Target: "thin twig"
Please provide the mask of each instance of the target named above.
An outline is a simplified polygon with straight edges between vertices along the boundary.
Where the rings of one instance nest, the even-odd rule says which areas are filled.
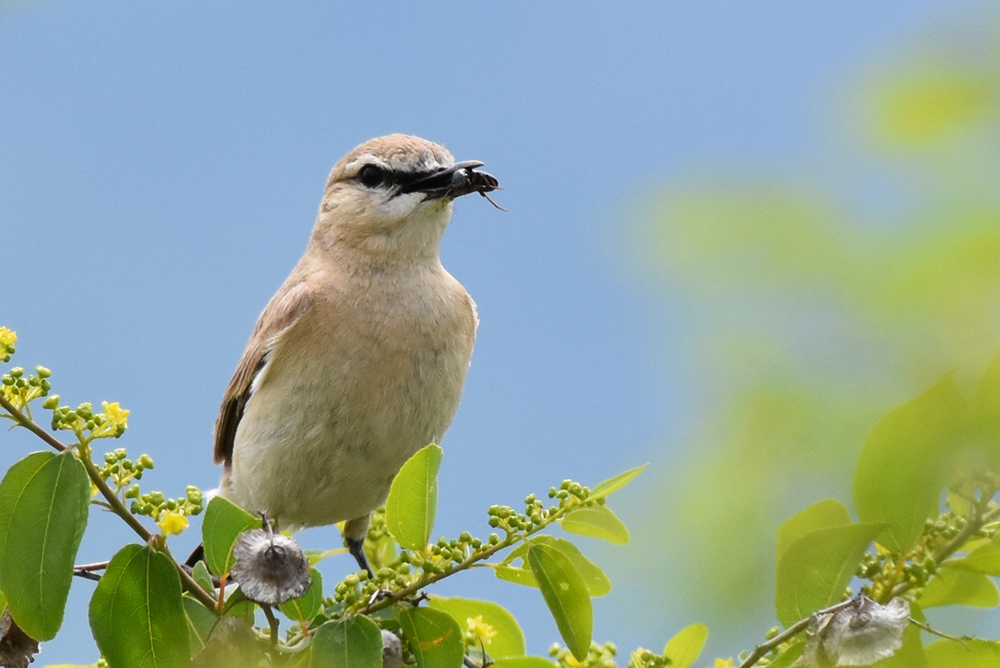
[[[263,612],[269,624],[270,636],[270,643],[272,647],[276,647],[278,640],[279,620],[274,615],[270,605],[260,603],[259,606]]]
[[[108,561],[94,563],[74,566],[74,571],[87,571],[102,570],[106,569],[109,563]]]
[[[7,399],[0,395],[0,404],[20,425],[33,433],[59,452],[65,451],[68,447],[60,442],[30,419],[10,403]]]
[[[908,621],[921,629],[930,633],[946,639],[956,641],[963,645],[966,649],[970,649],[968,644],[964,641],[971,639],[968,636],[962,637],[953,636],[936,630],[927,624],[910,617]]]
[[[814,613],[808,617],[800,620],[781,633],[765,643],[757,646],[746,659],[737,668],[749,668],[755,664],[772,650],[787,640],[803,631],[816,619],[823,615],[835,613],[852,604],[854,599],[849,599]]]

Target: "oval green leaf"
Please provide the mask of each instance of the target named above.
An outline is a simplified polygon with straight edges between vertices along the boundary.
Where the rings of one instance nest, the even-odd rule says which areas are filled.
[[[698,658],[708,638],[708,628],[703,624],[694,624],[685,628],[677,634],[666,644],[663,654],[670,662],[670,668],[689,668]]]
[[[593,615],[591,603],[586,585],[572,562],[563,552],[551,545],[531,542],[527,552],[527,560],[544,599],[569,650],[577,660],[583,661],[588,654],[591,642]]]
[[[214,593],[215,589],[211,574],[208,569],[204,561],[199,560],[194,566],[191,573],[193,579],[208,593]]]
[[[228,576],[233,564],[232,549],[239,535],[246,530],[260,527],[262,522],[261,517],[255,517],[223,497],[216,496],[209,503],[206,509],[202,530],[202,537],[206,562],[211,572],[221,577]]]
[[[517,584],[538,588],[537,583],[529,568],[525,568],[500,564],[493,567],[495,575],[499,579]]]
[[[42,641],[54,638],[61,625],[72,578],[74,561],[87,523],[91,484],[83,464],[69,451],[58,454],[47,452],[32,453],[13,465],[0,483],[0,587],[6,598],[11,615],[19,627],[33,638]]]
[[[492,668],[555,668],[556,664],[543,658],[537,657],[516,657],[504,659],[491,664]]]
[[[200,602],[187,593],[183,593],[182,600],[187,618],[191,646],[194,653],[201,651],[215,626],[218,618],[213,612],[209,610]]]
[[[996,577],[1000,577],[1000,543],[991,541],[969,552],[968,556],[955,562],[954,565],[961,568],[987,574]]]
[[[993,642],[975,639],[966,639],[961,642],[956,642],[952,640],[941,640],[930,644],[925,648],[926,668],[997,668],[1000,664],[1000,646]]]
[[[548,545],[562,552],[572,563],[583,580],[591,597],[601,597],[611,592],[611,582],[599,567],[584,556],[576,546],[567,540],[546,535],[539,535],[515,548],[501,564],[494,567],[496,576],[500,579],[528,586],[539,587],[526,560],[527,551],[531,543]],[[517,560],[523,561],[523,568],[510,565]]]
[[[462,629],[468,625],[468,620],[480,617],[482,622],[491,626],[497,634],[485,644],[486,653],[493,659],[502,659],[507,657],[520,656],[525,653],[525,642],[522,630],[510,612],[494,602],[460,598],[448,598],[432,596],[429,604],[431,608],[445,612],[452,616]]]
[[[927,583],[918,601],[923,609],[958,604],[973,607],[994,607],[1000,603],[1000,594],[995,583],[986,574],[964,569],[957,565],[943,565]]]
[[[950,473],[951,465],[948,458],[954,454],[952,446],[962,420],[968,410],[966,401],[954,384],[954,373],[950,372],[917,397],[889,412],[875,427],[864,444],[855,473],[853,493],[855,507],[862,523],[886,523],[885,531],[878,542],[895,552],[905,552],[914,546],[923,531],[925,520],[938,514],[940,493]]]
[[[399,617],[405,641],[413,654],[419,668],[461,668],[464,657],[464,641],[461,628],[451,615],[443,611],[427,608],[415,608],[402,612]]]
[[[281,612],[291,619],[300,623],[304,623],[313,618],[321,609],[323,600],[322,581],[322,576],[319,570],[314,567],[310,569],[311,585],[302,597],[285,602],[279,606]]]
[[[231,617],[223,617],[218,619],[204,645],[191,662],[189,668],[256,668],[272,665],[272,661],[267,652],[269,648],[267,642],[258,639],[251,624],[242,619]],[[299,662],[295,668],[301,668],[304,664]]]
[[[612,493],[619,490],[628,484],[644,470],[648,465],[648,463],[641,466],[628,470],[600,483],[593,488],[588,499],[594,500],[601,498],[606,497]]]
[[[817,611],[840,600],[867,547],[884,528],[882,524],[857,524],[819,529],[806,534],[791,544],[778,559],[775,600],[777,616],[782,624],[787,627]]]
[[[430,444],[417,452],[407,461],[393,480],[387,500],[385,513],[387,530],[399,544],[408,549],[419,550],[426,546],[431,534],[436,514],[438,493],[437,474],[443,454],[441,448],[435,444]]]
[[[180,578],[170,559],[144,545],[125,546],[113,557],[96,588],[90,604],[89,617],[94,637],[110,668],[185,668],[191,661],[189,626],[182,599]]]
[[[789,545],[809,532],[819,529],[852,524],[848,509],[840,502],[834,499],[825,499],[814,504],[794,515],[783,523],[777,531],[777,548],[776,553],[779,559]]]
[[[382,635],[377,625],[367,617],[357,616],[343,620],[326,622],[315,631],[309,650],[308,668],[328,668],[332,666],[339,668],[382,668]]]
[[[562,528],[568,532],[602,539],[615,544],[627,544],[631,538],[628,529],[610,509],[603,505],[596,505],[590,506],[583,506],[570,511],[561,521]]]

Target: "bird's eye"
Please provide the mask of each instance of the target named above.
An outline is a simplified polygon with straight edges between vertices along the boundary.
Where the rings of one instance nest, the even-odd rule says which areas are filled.
[[[385,175],[382,169],[374,165],[367,165],[359,171],[359,178],[362,184],[369,188],[373,188],[383,183],[385,179]]]

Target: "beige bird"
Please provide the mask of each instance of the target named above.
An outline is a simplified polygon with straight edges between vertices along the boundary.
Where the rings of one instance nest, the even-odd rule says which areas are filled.
[[[484,194],[498,188],[496,178],[475,170],[482,162],[457,162],[444,147],[418,137],[396,134],[370,140],[351,151],[334,166],[325,187],[319,213],[304,255],[261,314],[224,396],[215,431],[215,461],[224,465],[220,494],[252,513],[263,513],[285,530],[347,521],[343,536],[362,569],[370,570],[362,548],[372,511],[384,503],[394,476],[409,457],[427,444],[439,442],[457,413],[478,323],[475,304],[463,286],[443,268],[438,246],[452,216],[454,198],[473,192]]]

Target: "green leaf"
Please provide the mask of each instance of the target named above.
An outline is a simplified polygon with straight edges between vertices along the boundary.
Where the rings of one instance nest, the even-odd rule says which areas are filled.
[[[431,534],[436,514],[438,492],[437,475],[443,453],[439,446],[431,444],[418,451],[406,462],[393,480],[387,500],[385,513],[387,530],[399,544],[408,549],[421,550],[426,546]]]
[[[776,657],[775,660],[768,664],[768,668],[790,668],[802,654],[805,644],[804,640],[799,639],[793,641],[786,650]]]
[[[546,535],[538,535],[520,545],[511,552],[502,564],[494,567],[496,575],[500,579],[524,585],[539,587],[526,560],[526,555],[531,543],[548,545],[562,552],[572,563],[583,580],[591,597],[598,597],[608,594],[611,590],[611,582],[599,567],[584,556],[577,547],[567,540]],[[509,565],[518,558],[524,562],[524,567],[516,567]]]
[[[319,570],[315,568],[310,568],[310,575],[312,582],[309,588],[302,597],[290,600],[279,606],[280,611],[292,620],[303,623],[313,618],[321,609],[323,600],[322,581],[322,576]]]
[[[208,569],[204,561],[199,560],[192,569],[192,577],[203,589],[209,593],[213,593],[215,589],[211,574]]]
[[[966,557],[954,562],[954,566],[978,572],[1000,577],[1000,545],[993,540],[969,553]]]
[[[588,500],[595,500],[599,498],[606,497],[612,493],[619,490],[624,487],[642,472],[648,465],[648,463],[621,473],[596,485],[592,490]]]
[[[527,560],[547,605],[568,648],[575,658],[583,662],[590,649],[593,618],[592,608],[586,585],[570,559],[561,551],[553,546],[542,543],[530,542],[527,554]]]
[[[688,668],[697,660],[707,640],[708,630],[704,624],[694,624],[685,628],[677,634],[666,644],[663,655],[670,660],[670,668]]]
[[[261,518],[253,516],[223,497],[216,496],[208,503],[202,529],[202,537],[206,561],[211,572],[221,577],[228,575],[234,562],[232,555],[232,549],[239,535],[246,530],[260,527],[262,522]]]
[[[562,528],[568,532],[603,539],[615,544],[627,544],[631,538],[628,529],[610,509],[603,505],[581,506],[569,512],[561,521]]]
[[[309,668],[382,668],[382,637],[380,629],[374,622],[364,616],[356,616],[343,620],[326,622],[315,631],[309,650]]]
[[[825,499],[814,504],[801,511],[784,522],[777,531],[777,548],[776,553],[779,559],[789,545],[806,534],[817,529],[847,525],[851,524],[850,514],[846,507],[838,501],[833,499]]]
[[[273,665],[268,652],[268,642],[259,640],[251,625],[244,620],[232,617],[221,617],[216,623],[204,646],[195,656],[188,668],[260,668]],[[301,668],[302,662],[296,662],[297,668]],[[291,668],[288,664],[281,663],[284,668]]]
[[[515,618],[504,608],[494,602],[459,598],[448,598],[432,596],[428,605],[433,609],[442,611],[451,615],[462,629],[466,628],[469,619],[481,617],[482,622],[491,626],[497,634],[485,646],[488,655],[495,659],[523,655],[525,651],[525,643],[523,633]]]
[[[126,545],[113,557],[95,590],[89,607],[89,618],[94,637],[100,650],[111,668],[185,668],[191,660],[188,620],[182,600],[180,578],[170,559],[144,545]]]
[[[6,598],[11,615],[19,627],[32,638],[42,641],[53,639],[61,626],[72,577],[74,561],[87,523],[91,484],[83,464],[69,450],[59,454],[48,452],[34,452],[13,465],[0,483],[0,587]]]
[[[217,621],[218,617],[201,603],[185,592],[182,599],[187,619],[192,650],[195,654],[203,648]]]
[[[534,587],[538,587],[534,577],[529,568],[510,566],[501,564],[493,567],[495,575],[499,579],[517,584]]]
[[[778,559],[775,600],[777,616],[780,622],[787,627],[811,614],[840,600],[848,583],[857,569],[862,555],[871,542],[884,529],[882,524],[856,524],[819,529],[808,533],[793,542]]]
[[[1000,664],[1000,645],[989,641],[973,639],[967,639],[960,643],[950,640],[942,640],[929,644],[925,649],[927,668],[997,668]]]
[[[989,458],[995,465],[1000,459],[1000,351],[998,351],[988,364],[972,399],[973,417],[973,428],[980,437],[978,444],[990,454]]]
[[[537,657],[514,657],[500,660],[490,665],[493,668],[555,668],[556,664],[543,658]]]
[[[951,467],[948,456],[960,423],[967,412],[967,403],[955,386],[952,371],[916,398],[891,411],[875,427],[866,441],[861,453],[855,475],[853,495],[856,511],[864,523],[884,522],[887,526],[879,542],[894,552],[905,552],[912,548],[921,534],[926,519],[938,514],[941,489],[947,480]]]
[[[405,641],[413,654],[419,668],[458,668],[462,665],[464,656],[464,642],[462,630],[452,616],[443,611],[427,608],[414,608],[402,612],[399,617]]]
[[[1000,603],[1000,594],[995,583],[985,574],[972,571],[951,565],[944,565],[926,584],[919,601],[923,609],[958,604],[974,607],[993,607]]]

